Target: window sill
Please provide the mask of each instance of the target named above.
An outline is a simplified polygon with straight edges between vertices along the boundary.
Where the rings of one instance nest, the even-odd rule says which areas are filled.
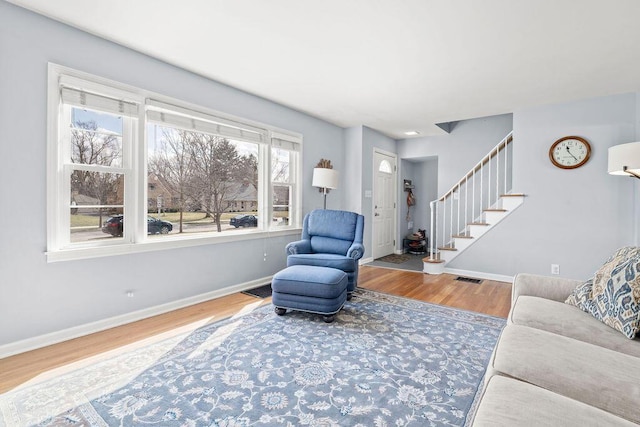
[[[45,252],[48,263],[105,257],[162,250],[167,250],[188,247],[226,243],[292,235],[300,235],[302,228],[287,228],[286,230],[268,231],[250,231],[245,233],[221,236],[211,236],[203,237],[202,235],[180,236],[165,239],[161,241],[151,239],[140,243],[124,243],[119,245],[115,245],[66,249]]]

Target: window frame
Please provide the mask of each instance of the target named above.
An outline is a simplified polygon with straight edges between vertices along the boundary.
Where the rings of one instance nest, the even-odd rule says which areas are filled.
[[[149,91],[55,64],[49,62],[48,77],[47,148],[47,249],[45,253],[48,262],[82,259],[203,245],[233,242],[296,234],[300,232],[302,208],[301,188],[303,138],[301,134],[235,116]],[[171,105],[182,111],[193,111],[196,115],[219,118],[221,122],[234,123],[261,131],[266,139],[258,144],[259,156],[258,205],[259,229],[235,231],[231,233],[208,232],[176,235],[166,238],[148,238],[146,232],[148,193],[148,169],[147,113],[150,101]],[[75,85],[88,91],[126,100],[138,104],[137,116],[132,119],[132,141],[126,150],[123,134],[122,166],[113,169],[123,173],[125,184],[123,201],[127,223],[122,240],[114,241],[107,239],[94,242],[81,242],[71,243],[68,237],[70,220],[70,183],[63,178],[70,175],[69,161],[65,157],[65,143],[60,136],[61,130],[60,125],[64,108],[71,108],[62,104],[60,89],[63,84]],[[285,227],[273,227],[273,183],[271,179],[271,161],[272,143],[275,138],[287,140],[296,148],[294,170],[291,186],[289,222]]]

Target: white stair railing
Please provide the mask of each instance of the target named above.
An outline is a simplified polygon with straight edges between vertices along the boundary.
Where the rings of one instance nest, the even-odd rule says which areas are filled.
[[[501,195],[510,193],[512,184],[512,151],[513,131],[506,135],[491,151],[442,196],[430,203],[431,212],[430,233],[430,260],[435,261],[439,259],[439,248],[448,248],[453,249],[453,236],[460,235],[469,236],[468,229],[469,224],[483,224],[483,214],[485,210],[495,208]]]

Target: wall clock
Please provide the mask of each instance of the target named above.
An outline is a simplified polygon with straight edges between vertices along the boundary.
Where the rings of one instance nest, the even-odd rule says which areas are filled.
[[[559,139],[553,143],[549,150],[549,157],[551,161],[556,167],[564,169],[572,169],[577,168],[583,165],[589,160],[591,152],[590,144],[583,138],[576,136],[568,136]]]

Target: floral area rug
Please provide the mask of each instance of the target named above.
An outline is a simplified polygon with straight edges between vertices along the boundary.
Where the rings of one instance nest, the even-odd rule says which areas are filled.
[[[42,425],[93,426],[367,426],[463,426],[468,422],[489,358],[506,320],[360,289],[330,324],[324,323],[321,316],[295,311],[278,317],[270,306],[261,307],[242,316],[207,325],[189,334],[151,345],[95,364],[57,378],[0,396],[0,409],[6,426]]]

